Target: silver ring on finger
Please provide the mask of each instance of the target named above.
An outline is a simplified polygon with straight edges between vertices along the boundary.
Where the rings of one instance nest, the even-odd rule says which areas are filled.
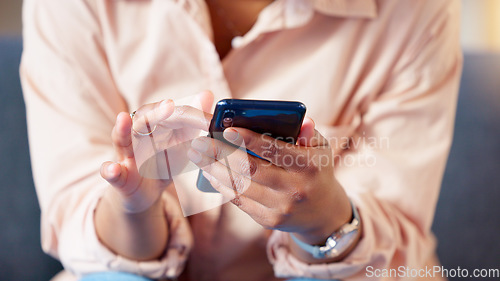
[[[133,124],[132,126],[132,131],[137,134],[141,136],[148,136],[152,134],[156,130],[157,126],[156,124],[151,131],[145,133],[141,132],[135,130]],[[135,114],[136,116],[136,111],[132,111],[134,112],[130,113],[130,116],[132,120],[132,124],[133,122]],[[149,127],[149,122],[148,124],[147,119],[145,116],[146,120],[146,122],[148,129]]]

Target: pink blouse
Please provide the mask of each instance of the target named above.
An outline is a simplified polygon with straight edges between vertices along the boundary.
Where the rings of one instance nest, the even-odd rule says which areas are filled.
[[[20,70],[26,103],[33,171],[42,214],[42,248],[49,254],[59,259],[73,276],[108,270],[138,273],[154,278],[179,276],[192,280],[274,280],[278,277],[302,276],[328,279],[365,280],[376,269],[405,267],[413,270],[434,265],[435,239],[430,230],[451,140],[462,59],[459,43],[459,1],[341,0],[277,0],[264,9],[252,29],[244,37],[234,40],[233,49],[221,62],[213,45],[209,14],[204,0],[99,1],[24,0],[24,51]],[[218,98],[242,98],[300,100],[308,107],[308,113],[322,134],[330,139],[338,155],[335,175],[359,210],[363,223],[363,237],[353,252],[343,260],[337,263],[308,265],[295,258],[288,250],[288,233],[265,230],[231,203],[187,218],[181,216],[176,198],[167,192],[163,195],[171,229],[169,248],[162,259],[140,263],[117,255],[100,243],[96,235],[93,216],[96,205],[108,185],[99,175],[100,163],[115,158],[110,135],[117,114],[122,111],[131,112],[146,103],[192,95],[204,89],[211,89]]]

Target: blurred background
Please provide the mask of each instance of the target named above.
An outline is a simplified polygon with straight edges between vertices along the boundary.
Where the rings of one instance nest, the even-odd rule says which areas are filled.
[[[500,86],[500,0],[462,0],[462,45],[464,49],[464,68],[461,83],[455,130],[454,141],[446,170],[433,228],[439,241],[438,254],[444,267],[448,269],[500,269]],[[0,0],[0,121],[0,158],[5,161],[0,161],[0,263],[0,280],[47,280],[61,269],[61,264],[41,252],[39,234],[39,209],[31,176],[23,99],[19,82],[18,69],[22,46],[21,0]],[[482,278],[479,280],[500,280],[496,278]],[[449,278],[456,281],[461,278]]]

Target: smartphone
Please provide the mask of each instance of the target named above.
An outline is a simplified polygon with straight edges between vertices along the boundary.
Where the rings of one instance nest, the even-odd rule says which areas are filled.
[[[209,129],[209,136],[228,143],[223,137],[222,134],[225,129],[231,127],[240,127],[249,129],[260,134],[266,134],[274,138],[290,143],[295,144],[307,109],[303,103],[294,101],[264,100],[224,99],[219,101],[216,105]],[[217,192],[203,175],[200,168],[197,183],[197,187],[200,191],[207,192]],[[248,153],[257,157],[262,158],[251,151],[247,150]]]

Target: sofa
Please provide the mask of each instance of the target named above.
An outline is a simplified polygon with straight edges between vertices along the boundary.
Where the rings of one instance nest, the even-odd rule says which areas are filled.
[[[463,268],[468,269],[499,268],[500,262],[500,80],[500,54],[466,53],[465,58],[464,70],[461,84],[457,112],[454,140],[445,173],[433,228],[439,241],[438,252],[443,268],[452,269]],[[40,212],[31,174],[26,127],[25,109],[19,80],[18,69],[22,48],[21,38],[0,38],[0,157],[0,227],[0,280],[48,280],[62,268],[59,262],[43,253],[40,246]],[[480,280],[491,280],[495,278],[484,278]],[[449,280],[461,279],[457,277]]]

